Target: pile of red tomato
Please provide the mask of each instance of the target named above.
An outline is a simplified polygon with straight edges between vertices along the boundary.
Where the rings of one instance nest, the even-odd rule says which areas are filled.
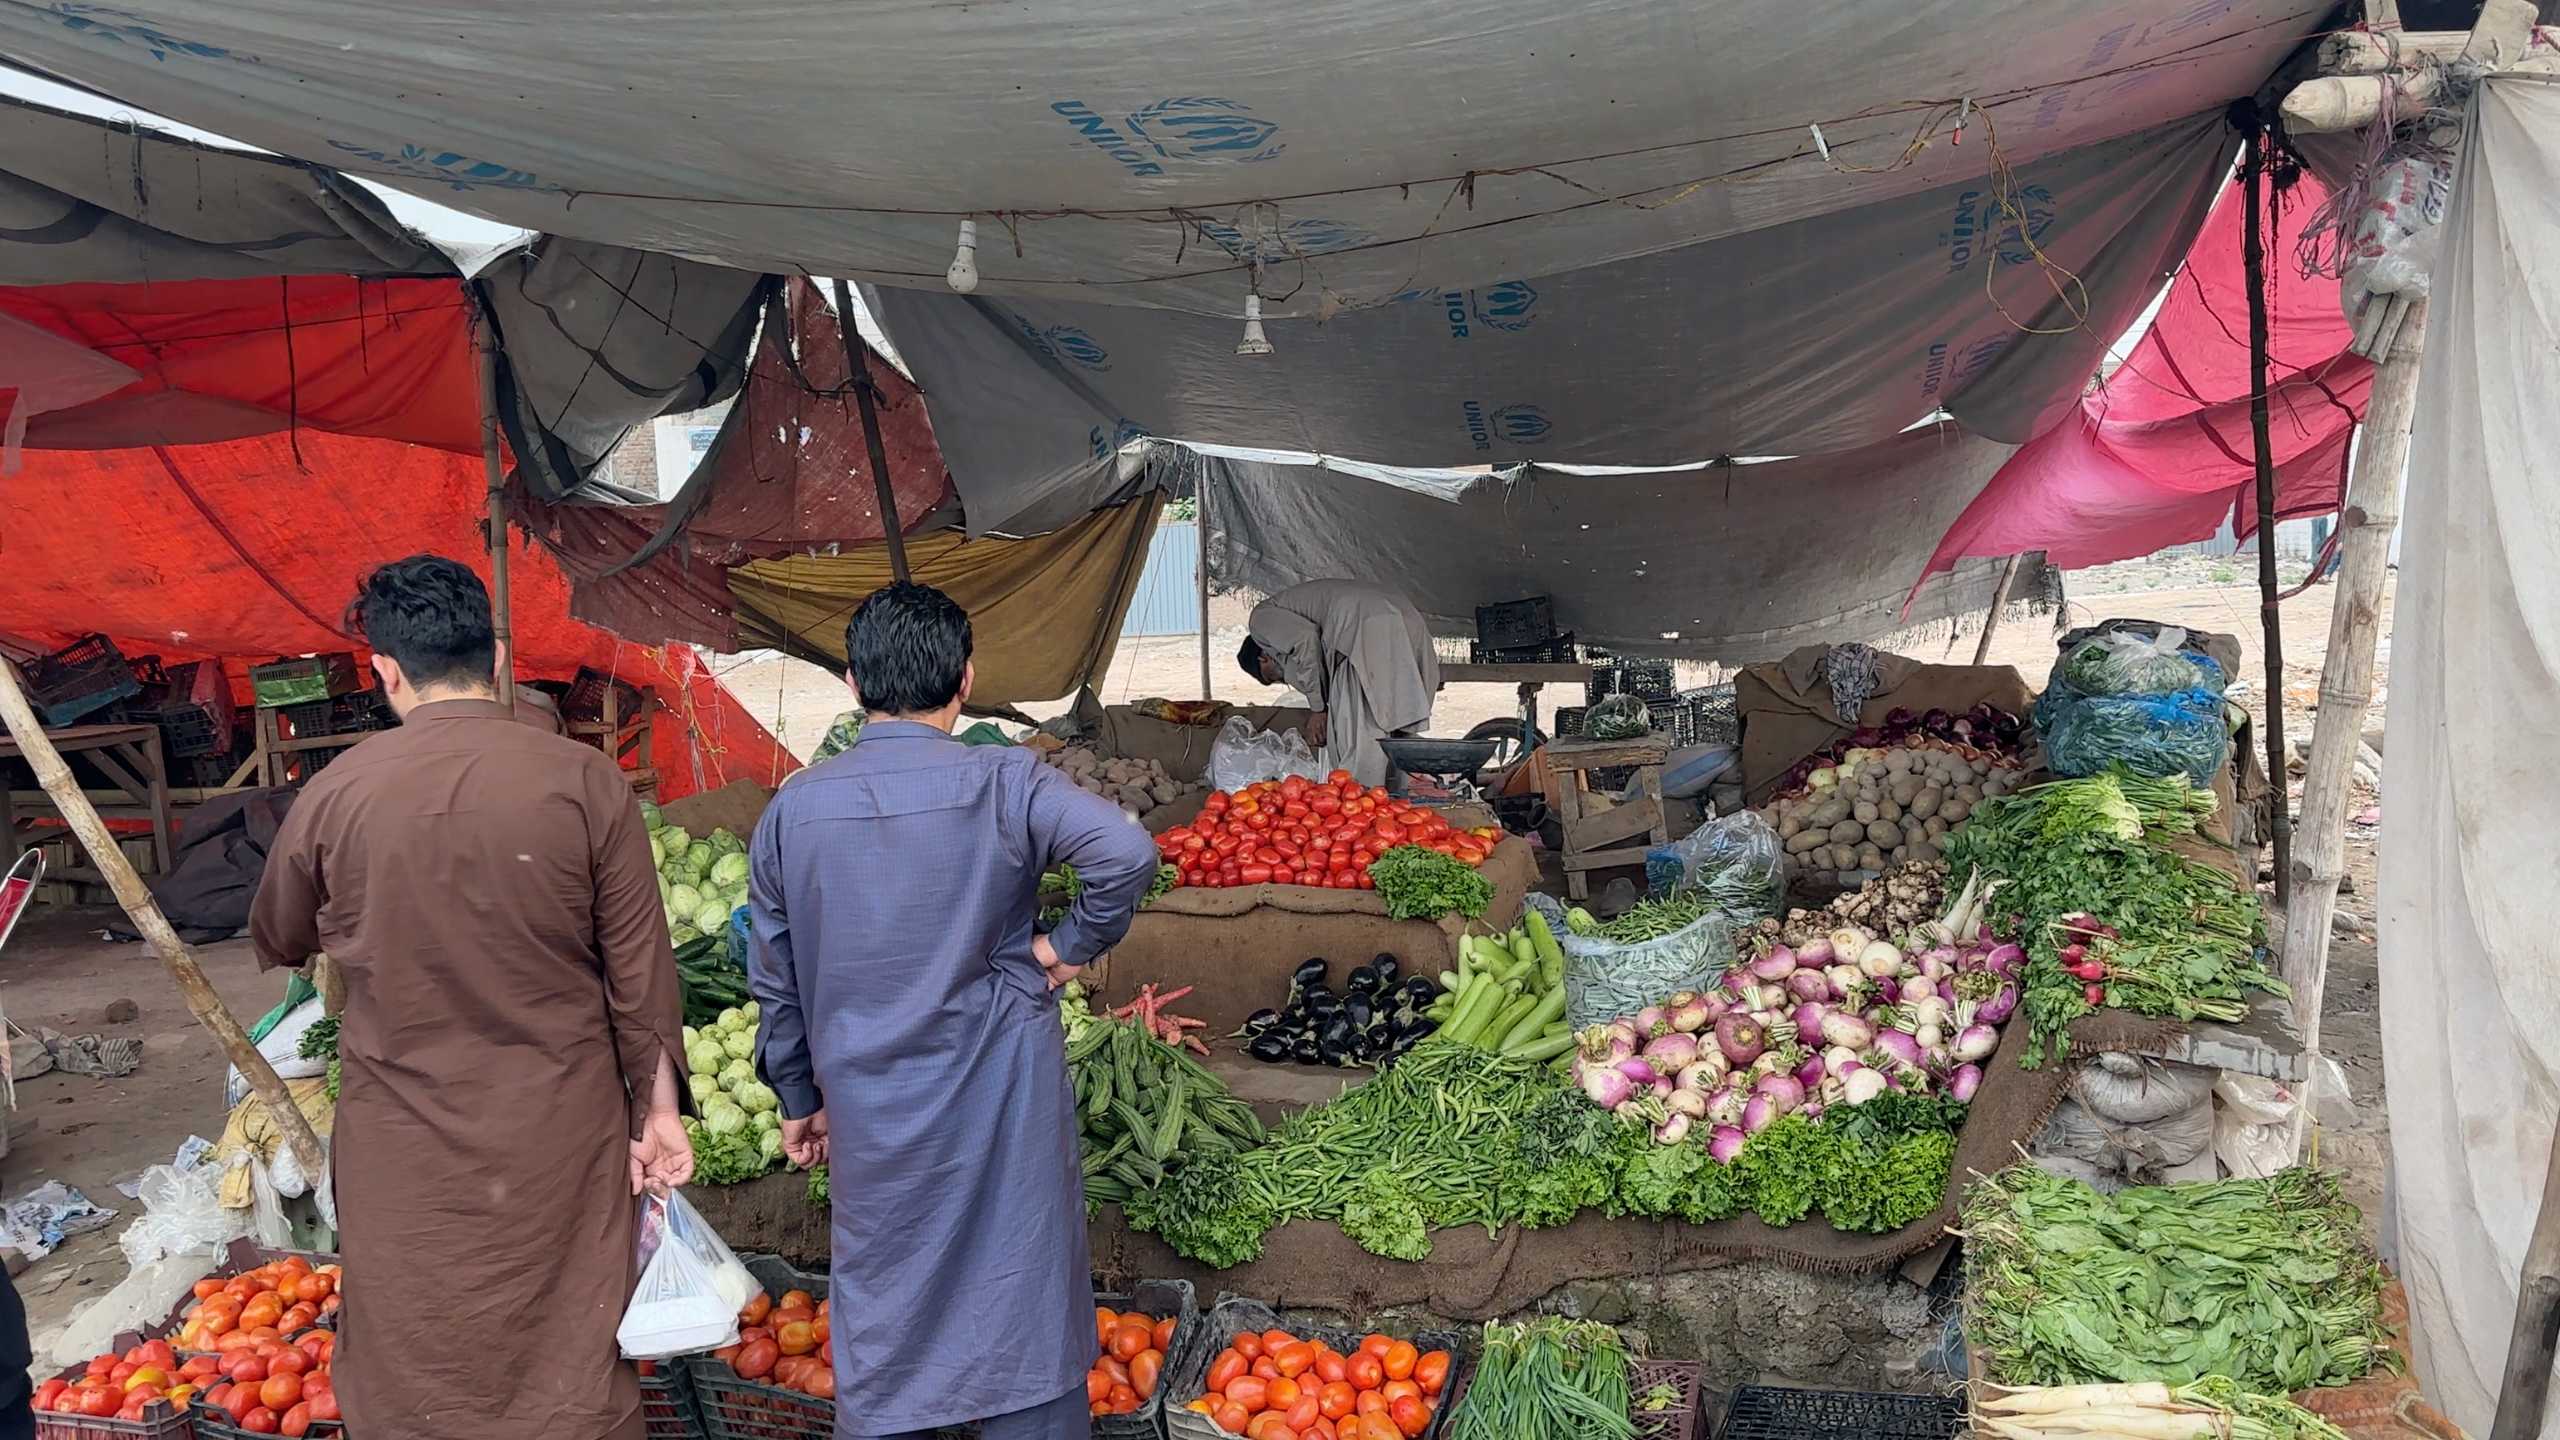
[[[1086,1388],[1090,1416],[1134,1414],[1154,1394],[1178,1322],[1173,1318],[1158,1319],[1136,1311],[1119,1312],[1097,1305],[1096,1324],[1101,1353],[1088,1373]]]
[[[773,1385],[832,1402],[836,1394],[830,1347],[831,1329],[828,1304],[797,1288],[777,1297],[759,1294],[737,1316],[741,1327],[739,1343],[714,1350],[715,1357],[728,1363],[742,1379]]]
[[[1206,1375],[1206,1392],[1187,1407],[1208,1416],[1224,1431],[1254,1440],[1413,1440],[1428,1428],[1449,1378],[1452,1359],[1446,1351],[1421,1352],[1411,1343],[1376,1334],[1367,1335],[1348,1356],[1320,1341],[1304,1341],[1282,1330],[1240,1334],[1212,1360]]]
[[[148,1340],[120,1354],[107,1353],[91,1359],[80,1378],[50,1378],[35,1390],[32,1407],[38,1413],[140,1422],[153,1401],[164,1401],[182,1412],[191,1403],[224,1411],[242,1431],[298,1437],[342,1419],[330,1375],[336,1335],[314,1329],[296,1340],[245,1340],[225,1351],[194,1354],[182,1361],[167,1340]]]
[[[1162,860],[1179,868],[1181,885],[1215,888],[1272,883],[1343,889],[1374,889],[1367,866],[1382,853],[1399,845],[1419,845],[1473,866],[1481,864],[1501,838],[1500,828],[1454,829],[1437,810],[1400,803],[1380,788],[1360,786],[1347,771],[1336,770],[1322,783],[1298,777],[1262,782],[1234,792],[1211,792],[1193,823],[1170,828],[1157,838]]]
[[[293,1337],[339,1310],[341,1267],[333,1264],[314,1266],[301,1256],[289,1256],[232,1277],[209,1277],[194,1284],[195,1305],[188,1310],[173,1338],[177,1350],[224,1352],[253,1341]]]

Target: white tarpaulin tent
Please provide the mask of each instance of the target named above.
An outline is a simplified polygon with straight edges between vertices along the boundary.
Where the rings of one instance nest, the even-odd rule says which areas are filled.
[[[1125,0],[1049,5],[781,0],[745,9],[600,0],[382,0],[359,7],[302,0],[66,0],[0,6],[0,53],[43,72],[282,153],[412,188],[521,227],[767,270],[939,286],[961,217],[979,219],[986,293],[1147,304],[1240,315],[1248,269],[1265,266],[1269,312],[1305,315],[1623,260],[1929,191],[2198,114],[2251,91],[2331,7],[2327,0],[1739,0],[1709,6],[1637,0],[1251,5]]]
[[[2560,456],[2548,434],[2560,367],[2560,121],[2560,85],[2518,75],[2483,82],[2442,231],[2409,464],[2406,532],[2392,645],[2380,898],[2381,1006],[2401,1271],[2408,1287],[2418,1367],[2427,1397],[2473,1435],[2489,1433],[2525,1254],[2541,1193],[2560,1105],[2560,956],[2554,953],[2547,868],[2560,851],[2560,792],[2550,758],[2560,750]]]

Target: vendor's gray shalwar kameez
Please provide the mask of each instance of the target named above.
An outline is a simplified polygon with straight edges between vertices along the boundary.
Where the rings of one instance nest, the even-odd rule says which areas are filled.
[[[1030,1440],[1087,1433],[1081,1382],[1097,1353],[1073,1099],[1055,1000],[1031,951],[1041,871],[1065,861],[1082,877],[1082,896],[1050,936],[1064,963],[1088,963],[1123,935],[1158,862],[1151,838],[1112,804],[1081,791],[1029,749],[964,745],[922,723],[872,722],[847,752],[797,774],[772,800],[751,842],[752,985],[762,1010],[757,1060],[791,1118],[827,1111],[832,1199],[831,1330],[842,1440],[1006,1417],[987,1433]]]

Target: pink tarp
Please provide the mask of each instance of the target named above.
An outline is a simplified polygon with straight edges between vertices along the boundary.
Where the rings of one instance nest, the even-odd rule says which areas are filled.
[[[2228,516],[2244,536],[2255,526],[2247,304],[2242,258],[2244,199],[2235,182],[2219,199],[2148,333],[2121,367],[2084,398],[2081,411],[2019,449],[1951,526],[1922,576],[1949,568],[1958,559],[2042,550],[2057,567],[2077,568],[2148,555],[2165,547],[2211,538]],[[2324,188],[2308,174],[2277,198],[2274,233],[2268,237],[2271,438],[2280,515],[2288,517],[2333,511],[2341,502],[2351,435],[2365,408],[2372,371],[2369,362],[2345,352],[2350,336],[2334,278],[2302,276],[2293,258],[2306,223],[2327,197]]]

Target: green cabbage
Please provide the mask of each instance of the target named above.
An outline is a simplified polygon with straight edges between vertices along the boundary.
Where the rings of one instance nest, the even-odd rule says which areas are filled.
[[[671,945],[681,947],[701,938],[700,932],[696,930],[689,924],[680,921],[671,916],[669,922]]]
[[[704,898],[700,891],[689,883],[677,883],[671,887],[667,903],[678,915],[690,919],[703,908]]]
[[[749,859],[743,852],[733,850],[719,855],[715,860],[710,871],[710,879],[713,884],[724,889],[745,886],[749,875]]]
[[[657,888],[660,895],[663,908],[669,904],[672,894],[672,882],[661,872],[656,877]]]
[[[707,874],[718,855],[706,841],[692,841],[684,852],[685,863],[697,875]]]
[[[666,857],[663,842],[653,833],[650,837],[650,846],[653,868],[663,866]]]
[[[684,1025],[681,1031],[681,1045],[688,1052],[696,1040],[700,1038],[700,1032],[696,1027],[689,1025]]]
[[[644,800],[638,804],[646,828],[654,832],[665,826],[661,809],[655,802]]]
[[[675,856],[683,854],[691,843],[691,836],[683,827],[669,825],[658,832],[658,837],[668,855]]]
[[[781,1118],[777,1109],[751,1112],[751,1127],[760,1132],[769,1131],[778,1132],[781,1124]]]
[[[696,928],[706,934],[726,932],[734,907],[721,900],[705,898],[691,918]]]
[[[695,1108],[699,1110],[722,1093],[714,1074],[697,1072],[688,1075],[687,1083]]]
[[[731,1094],[734,1101],[752,1114],[779,1110],[778,1098],[772,1089],[760,1081],[742,1082],[733,1088]]]
[[[686,1054],[688,1073],[699,1076],[716,1076],[729,1061],[728,1053],[718,1040],[706,1036],[697,1040],[687,1047]]]
[[[722,1042],[725,1051],[733,1058],[744,1060],[753,1058],[756,1036],[752,1029],[743,1028],[727,1033]]]
[[[714,1136],[740,1133],[748,1129],[749,1121],[745,1111],[727,1098],[716,1097],[704,1105],[702,1119],[705,1130]]]
[[[733,1056],[723,1062],[717,1074],[719,1083],[724,1091],[733,1093],[741,1084],[758,1083],[751,1056]]]
[[[735,1030],[749,1023],[744,1011],[738,1007],[729,1007],[721,1010],[716,1017],[714,1023],[715,1027],[724,1033]]]
[[[783,1153],[783,1140],[778,1128],[757,1132],[759,1152],[764,1159],[771,1161],[781,1158]]]
[[[751,1028],[760,1020],[761,1009],[759,1003],[751,1000],[741,1008],[742,1021]]]
[[[739,837],[724,828],[717,828],[708,836],[708,841],[716,851],[724,854],[733,853],[743,853],[746,847]]]

